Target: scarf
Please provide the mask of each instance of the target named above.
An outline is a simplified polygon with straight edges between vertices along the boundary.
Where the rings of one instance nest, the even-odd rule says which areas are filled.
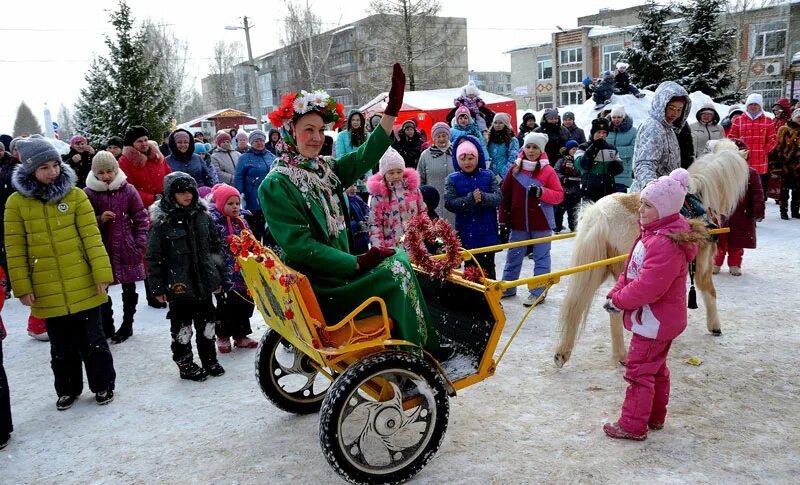
[[[333,170],[334,160],[330,157],[307,158],[299,154],[293,138],[290,133],[283,130],[283,137],[276,142],[277,157],[275,160],[273,170],[286,176],[296,186],[303,196],[315,199],[321,206],[325,214],[328,235],[333,238],[337,238],[339,233],[345,226],[345,221],[335,189],[342,184]]]

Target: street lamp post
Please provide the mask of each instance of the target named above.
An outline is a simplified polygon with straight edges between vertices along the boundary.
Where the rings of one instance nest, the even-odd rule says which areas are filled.
[[[257,83],[257,72],[259,69],[255,64],[253,58],[249,30],[253,26],[249,24],[249,20],[247,16],[243,16],[243,26],[226,26],[225,30],[244,30],[246,37],[246,43],[248,54],[249,66],[252,68],[251,73],[251,111],[253,111],[256,116],[258,129],[263,129],[259,93]]]

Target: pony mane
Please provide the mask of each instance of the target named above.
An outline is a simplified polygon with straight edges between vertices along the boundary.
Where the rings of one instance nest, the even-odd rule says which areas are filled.
[[[712,153],[705,154],[696,160],[688,169],[690,176],[690,183],[689,192],[696,195],[702,202],[705,208],[717,216],[727,216],[733,213],[746,190],[749,179],[749,166],[740,153],[735,143],[726,139],[718,141],[715,145]]]

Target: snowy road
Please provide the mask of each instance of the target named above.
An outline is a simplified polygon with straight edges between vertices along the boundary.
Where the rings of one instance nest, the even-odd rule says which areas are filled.
[[[413,483],[795,483],[800,470],[800,321],[798,300],[800,220],[780,221],[775,203],[767,204],[767,220],[758,227],[759,250],[745,252],[743,277],[733,278],[725,269],[716,278],[724,336],[716,338],[706,333],[703,308],[690,312],[689,328],[673,345],[669,361],[672,372],[672,395],[666,427],[640,443],[614,441],[603,436],[601,423],[617,418],[625,387],[621,368],[611,365],[606,315],[597,299],[571,361],[561,370],[552,365],[557,313],[566,285],[554,286],[544,305],[535,310],[493,378],[463,391],[451,402],[450,425],[440,452],[416,478]],[[5,366],[10,381],[15,429],[8,447],[0,452],[0,484],[82,483],[341,483],[319,450],[317,416],[296,417],[275,409],[262,397],[253,375],[254,350],[238,350],[219,358],[228,373],[201,383],[181,381],[170,358],[168,326],[164,311],[151,309],[140,301],[132,340],[112,347],[118,376],[115,402],[99,408],[87,389],[71,410],[57,412],[49,362],[49,344],[31,340],[25,333],[27,310],[16,300],[8,300],[3,316],[10,335],[3,343]],[[507,337],[522,312],[522,297],[505,304],[508,316]],[[554,268],[567,267],[571,242],[554,245]],[[266,329],[259,315],[254,321],[256,337]],[[684,363],[688,357],[699,357],[704,362],[699,368]],[[114,293],[120,316],[119,288]],[[531,272],[530,260],[523,271]]]

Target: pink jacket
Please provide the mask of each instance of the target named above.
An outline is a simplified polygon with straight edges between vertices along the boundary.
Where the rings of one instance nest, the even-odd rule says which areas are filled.
[[[686,282],[689,262],[693,261],[698,251],[697,242],[701,236],[680,214],[674,214],[644,226],[634,245],[623,272],[608,295],[615,307],[623,310],[623,322],[626,329],[647,338],[662,340],[672,340],[682,333],[687,324],[687,295]]]
[[[404,234],[405,225],[411,218],[420,213],[425,213],[427,209],[419,189],[419,175],[414,168],[405,168],[403,173],[402,190],[389,191],[380,173],[371,176],[367,182],[367,187],[370,194],[370,207],[369,224],[370,244],[374,247],[385,247],[389,248],[399,246],[401,239]]]

